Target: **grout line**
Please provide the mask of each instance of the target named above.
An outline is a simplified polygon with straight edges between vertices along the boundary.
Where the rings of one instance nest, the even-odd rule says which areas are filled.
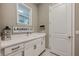
[[[55,53],[51,52],[49,53],[53,54],[57,56],[61,56]]]
[[[47,50],[45,50],[38,56],[40,56]]]

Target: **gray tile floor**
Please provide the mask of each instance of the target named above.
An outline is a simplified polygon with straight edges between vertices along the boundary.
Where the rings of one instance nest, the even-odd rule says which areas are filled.
[[[57,56],[55,55],[49,52],[51,51],[47,50],[40,56]]]

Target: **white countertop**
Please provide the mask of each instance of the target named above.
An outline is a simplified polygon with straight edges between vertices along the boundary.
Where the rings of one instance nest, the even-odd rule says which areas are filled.
[[[32,33],[32,35],[31,33],[28,37],[27,34],[17,34],[10,36],[12,37],[11,40],[3,41],[1,41],[1,48],[4,48],[17,44],[30,41],[30,40],[34,40],[34,39],[42,37],[46,35],[45,33]]]

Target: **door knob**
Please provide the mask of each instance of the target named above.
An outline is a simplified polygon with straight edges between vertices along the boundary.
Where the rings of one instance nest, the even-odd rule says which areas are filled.
[[[68,36],[69,39],[71,39],[71,36]]]

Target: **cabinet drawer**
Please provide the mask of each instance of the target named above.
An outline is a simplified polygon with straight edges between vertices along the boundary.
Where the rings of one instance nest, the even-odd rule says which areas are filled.
[[[17,45],[13,45],[15,46],[8,47],[4,49],[3,50],[3,54],[6,55],[7,55],[14,52],[18,51],[18,50],[23,48],[24,46],[24,44],[19,44]]]
[[[24,49],[21,49],[17,51],[6,56],[24,56],[23,51],[24,53]]]

